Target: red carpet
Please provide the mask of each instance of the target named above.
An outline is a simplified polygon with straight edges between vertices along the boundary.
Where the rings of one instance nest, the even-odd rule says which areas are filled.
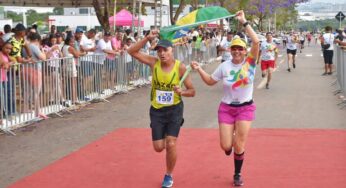
[[[346,184],[346,131],[330,130],[301,130],[279,129],[252,129],[247,147],[243,169],[243,174],[245,183],[244,187],[255,188],[344,188]],[[131,188],[135,187],[148,188],[160,187],[165,170],[164,153],[155,153],[152,148],[149,129],[118,129],[110,134],[70,155],[63,158],[41,170],[13,184],[9,188]],[[233,157],[226,157],[219,147],[218,129],[182,129],[178,146],[178,161],[174,175],[174,187],[185,188],[227,188],[231,187],[233,168]]]

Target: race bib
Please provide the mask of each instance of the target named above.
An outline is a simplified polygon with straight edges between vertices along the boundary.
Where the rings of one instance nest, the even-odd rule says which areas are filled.
[[[174,101],[173,98],[174,100],[174,92],[172,91],[164,91],[156,90],[156,102],[159,104],[168,105],[172,105]]]

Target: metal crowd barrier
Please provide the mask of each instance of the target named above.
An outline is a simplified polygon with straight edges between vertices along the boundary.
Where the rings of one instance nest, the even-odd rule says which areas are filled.
[[[336,46],[334,50],[334,61],[336,65],[336,75],[337,79],[336,81],[339,88],[338,90],[334,92],[334,94],[343,93],[345,96],[346,94],[346,51],[341,48],[343,47],[337,46]],[[343,106],[340,108],[342,108],[346,107],[346,99],[343,99],[342,103],[337,104]]]
[[[32,122],[40,120],[46,115],[55,114],[62,117],[62,112],[68,112],[81,104],[89,102],[93,100],[102,100],[107,101],[106,98],[120,92],[127,92],[129,88],[150,84],[151,72],[149,66],[141,63],[130,56],[126,53],[113,57],[106,57],[102,54],[94,54],[83,56],[77,59],[71,57],[67,58],[53,59],[41,62],[26,64],[19,64],[11,66],[8,70],[0,69],[0,130],[10,134],[14,134],[11,130],[24,126]],[[216,47],[211,42],[203,53],[199,52],[192,56],[188,52],[184,46],[174,48],[176,54],[182,53],[181,61],[188,63],[196,58],[201,62],[208,63],[211,59],[216,58]]]
[[[206,42],[201,43],[201,48],[197,49],[198,48],[193,48],[193,46],[191,43],[187,43],[182,45],[175,46],[174,49],[174,53],[175,57],[185,64],[188,64],[193,60],[203,64],[207,64],[213,62],[217,56],[216,47],[216,41],[211,39]]]

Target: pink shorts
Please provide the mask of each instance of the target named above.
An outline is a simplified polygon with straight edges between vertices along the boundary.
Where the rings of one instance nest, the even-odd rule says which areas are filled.
[[[233,107],[228,105],[224,103],[220,103],[218,113],[218,119],[219,123],[234,124],[235,124],[236,121],[242,121],[240,120],[247,121],[253,121],[255,118],[255,113],[256,107],[254,103],[252,103],[252,104],[239,107]]]

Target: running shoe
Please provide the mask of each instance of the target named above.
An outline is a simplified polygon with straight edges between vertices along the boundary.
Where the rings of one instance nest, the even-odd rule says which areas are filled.
[[[327,74],[329,73],[325,72],[320,76],[324,76],[329,75]]]
[[[269,84],[267,82],[266,86],[266,89],[269,89]]]
[[[328,72],[328,75],[332,75],[332,72]]]
[[[228,157],[232,152],[232,149],[228,151],[225,151],[225,153]]]
[[[262,73],[262,77],[263,79],[266,75]]]
[[[293,64],[293,68],[296,68],[296,66],[294,62]]]
[[[164,177],[163,183],[162,184],[162,188],[167,188],[172,187],[173,183],[173,179],[171,175],[167,175],[167,173]]]
[[[243,182],[240,174],[235,174],[233,177],[234,182],[233,183],[234,186],[242,186],[243,184]]]
[[[286,70],[289,72],[291,72],[291,69],[289,68]]]

